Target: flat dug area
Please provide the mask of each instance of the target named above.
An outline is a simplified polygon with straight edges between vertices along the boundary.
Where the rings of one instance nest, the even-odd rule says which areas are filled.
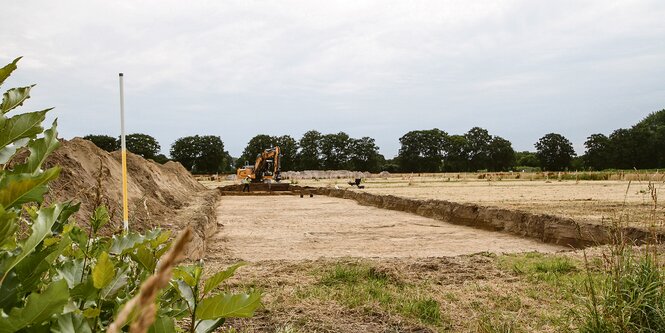
[[[352,200],[320,196],[301,198],[295,195],[223,196],[217,208],[219,230],[208,244],[206,263],[210,275],[240,261],[247,261],[225,285],[230,290],[263,290],[263,308],[252,318],[228,320],[228,331],[286,333],[323,332],[484,332],[576,332],[589,322],[589,281],[601,287],[606,270],[611,248],[599,247],[577,251],[509,234],[476,229],[402,212],[361,205]],[[650,178],[598,181],[543,179],[522,174],[518,179],[472,174],[438,175],[405,175],[366,178],[363,190],[350,187],[346,182],[352,178],[311,179],[301,178],[294,180],[301,186],[329,187],[422,200],[434,199],[570,217],[580,222],[603,223],[616,220],[629,225],[662,227],[665,223],[662,206],[656,206],[655,196],[665,185],[660,173]],[[220,186],[221,182],[210,182],[209,187]]]
[[[276,196],[223,196],[218,209],[218,223],[224,226],[219,229],[218,238],[223,243],[229,257],[255,262],[265,260],[297,260],[342,257],[391,258],[456,256],[481,252],[510,253],[531,251],[552,252],[567,248],[502,233],[475,229],[470,227],[455,225],[407,213],[359,205],[355,201],[321,196],[305,197],[280,195]]]

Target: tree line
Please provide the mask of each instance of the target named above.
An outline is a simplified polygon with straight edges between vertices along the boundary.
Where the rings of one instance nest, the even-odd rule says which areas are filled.
[[[665,166],[665,109],[651,114],[630,128],[623,128],[615,130],[608,136],[599,133],[590,135],[585,142],[586,152],[584,156],[584,164],[590,168],[598,170],[611,168],[620,169],[648,169],[661,168]]]
[[[225,149],[220,136],[198,135],[179,138],[170,147],[171,160],[180,162],[186,168],[195,173],[230,173],[246,164],[253,164],[257,156],[265,149],[277,146],[282,148],[282,170],[347,170],[377,172],[451,172],[502,171],[532,169],[540,169],[549,171],[648,168],[657,168],[665,166],[665,109],[653,113],[629,129],[618,129],[608,136],[593,133],[585,142],[586,151],[583,156],[577,156],[570,141],[561,134],[549,133],[540,138],[534,145],[535,151],[515,152],[510,141],[489,133],[486,129],[474,127],[464,134],[450,134],[437,128],[411,131],[399,138],[400,148],[397,157],[387,160],[379,151],[374,139],[369,137],[353,138],[344,132],[323,134],[315,130],[308,131],[298,140],[289,135],[273,136],[261,134],[252,137],[239,158],[233,158]],[[137,133],[126,136],[127,150],[160,163],[168,161],[167,157],[159,153],[161,146],[152,136]],[[111,152],[120,148],[119,139],[105,135],[89,135],[83,138],[90,140],[103,149]]]
[[[282,170],[358,170],[374,172],[380,172],[385,162],[384,156],[379,153],[379,149],[373,138],[367,137],[356,139],[343,132],[331,134],[323,134],[314,130],[307,132],[297,141],[289,135],[277,136],[272,136],[261,134],[254,137],[250,140],[243,152],[236,162],[236,167],[240,167],[248,163],[253,164],[258,154],[268,147],[280,146],[283,155],[281,161]]]
[[[233,159],[225,148],[220,136],[206,135],[201,136],[197,135],[184,137],[178,139],[171,145],[170,152],[171,159],[160,153],[161,147],[155,138],[147,134],[135,133],[131,134],[125,136],[127,150],[133,153],[162,164],[172,160],[179,162],[188,170],[196,174],[229,173],[236,171],[233,167]],[[121,143],[119,138],[115,138],[107,135],[95,135],[91,134],[83,137],[83,138],[92,142],[101,149],[112,152],[120,149]]]

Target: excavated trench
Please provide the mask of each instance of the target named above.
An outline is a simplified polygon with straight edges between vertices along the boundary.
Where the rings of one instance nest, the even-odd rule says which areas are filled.
[[[607,244],[618,234],[612,226],[579,222],[569,218],[546,214],[536,214],[522,211],[482,206],[473,204],[452,202],[441,200],[421,200],[405,198],[389,195],[377,195],[364,192],[340,189],[315,187],[290,186],[286,189],[271,191],[257,187],[253,189],[257,192],[241,193],[241,185],[232,185],[219,188],[221,195],[277,195],[281,194],[320,195],[353,200],[360,204],[385,209],[405,212],[454,224],[487,230],[508,233],[522,237],[535,239],[542,242],[576,248],[598,245]],[[623,239],[639,244],[655,237],[660,241],[665,240],[665,236],[661,233],[655,234],[646,230],[632,227],[624,227],[620,229]]]
[[[579,222],[569,218],[546,214],[537,214],[521,211],[439,200],[422,200],[403,198],[390,195],[377,195],[363,192],[326,188],[302,188],[294,187],[293,191],[310,191],[317,194],[353,200],[361,204],[387,209],[409,212],[414,214],[439,220],[454,224],[469,226],[476,228],[509,233],[523,237],[534,238],[543,242],[577,248],[611,243],[613,237],[617,237],[618,231],[611,226]],[[639,244],[656,237],[659,241],[665,240],[665,235],[633,227],[622,227],[620,230],[622,239]]]

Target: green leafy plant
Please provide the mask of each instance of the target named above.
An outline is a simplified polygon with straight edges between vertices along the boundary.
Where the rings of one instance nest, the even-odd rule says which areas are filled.
[[[182,299],[186,302],[186,312],[190,320],[189,332],[212,332],[225,322],[225,318],[234,317],[251,317],[256,309],[261,305],[261,294],[257,290],[247,294],[234,294],[226,292],[213,294],[214,290],[224,281],[232,276],[238,268],[246,264],[241,262],[215,274],[204,281],[202,277],[204,267],[202,261],[189,266],[180,267],[173,273],[177,280],[173,283]]]
[[[97,206],[85,225],[78,225],[69,218],[79,210],[80,205],[70,202],[45,205],[43,201],[49,182],[57,178],[61,167],[43,168],[46,158],[59,146],[56,121],[46,130],[41,126],[48,110],[8,115],[28,98],[32,86],[11,89],[4,93],[0,111],[0,333],[35,331],[70,332],[93,332],[105,330],[124,303],[138,293],[142,282],[156,270],[162,257],[170,247],[171,232],[155,229],[143,234],[133,232],[109,236],[100,235],[100,231],[111,222],[111,218],[98,193]],[[203,263],[177,269],[178,273],[159,298],[159,311],[150,332],[176,332],[178,321],[186,317],[191,319],[190,332],[210,332],[228,317],[249,317],[260,305],[261,294],[257,292],[233,294],[229,293],[211,294],[218,285],[232,275],[241,263],[216,274],[204,282],[201,278]],[[0,70],[0,86],[17,67],[18,58]]]

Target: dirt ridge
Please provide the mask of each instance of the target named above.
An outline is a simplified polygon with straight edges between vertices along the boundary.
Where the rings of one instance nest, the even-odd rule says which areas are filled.
[[[220,196],[218,191],[208,190],[195,179],[179,162],[168,162],[163,165],[128,152],[127,157],[129,205],[129,222],[131,230],[142,231],[156,227],[177,231],[188,226],[192,227],[195,233],[195,238],[189,251],[192,259],[202,258],[207,247],[207,240],[214,235],[217,226],[215,206]],[[79,138],[68,140],[61,140],[61,146],[46,160],[45,167],[60,166],[62,170],[59,178],[49,185],[48,202],[62,202],[66,200],[72,200],[81,204],[80,211],[74,216],[81,226],[86,227],[88,220],[99,201],[106,205],[112,217],[111,222],[103,228],[102,234],[112,234],[122,229],[121,155],[119,151],[109,153],[99,148],[89,141]]]

